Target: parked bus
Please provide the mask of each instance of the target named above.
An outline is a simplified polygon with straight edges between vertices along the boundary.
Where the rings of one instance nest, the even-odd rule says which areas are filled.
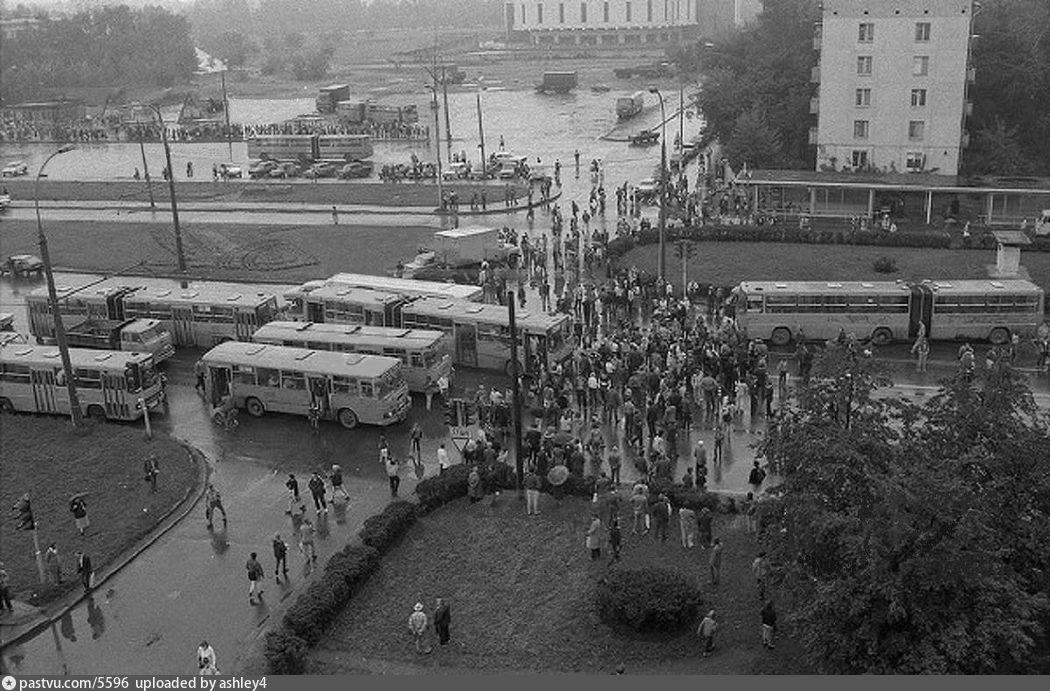
[[[1044,290],[1028,280],[997,280],[925,281],[921,283],[891,282],[744,282],[734,292],[738,298],[737,320],[750,336],[769,340],[776,345],[787,345],[802,332],[804,337],[824,340],[836,337],[841,330],[879,345],[916,338],[923,325],[928,338],[942,340],[986,340],[998,345],[1009,342],[1014,335],[1023,338],[1033,337],[1044,318]]]
[[[290,160],[307,159],[311,160],[336,159],[347,161],[357,161],[371,158],[374,152],[371,136],[366,134],[262,134],[247,138],[248,159],[265,159]]]
[[[171,333],[176,346],[210,347],[227,340],[249,341],[257,328],[273,319],[278,311],[276,295],[264,292],[250,292],[248,285],[241,290],[226,286],[204,284],[186,289],[145,285],[123,299],[125,312],[127,318],[151,318],[159,320]]]
[[[440,376],[451,376],[452,360],[446,350],[444,333],[440,331],[306,322],[271,321],[255,332],[253,340],[258,343],[340,352],[379,355],[401,359],[404,376],[410,391],[424,393],[429,381],[437,382]]]
[[[507,310],[504,306],[438,298],[421,298],[404,306],[402,312],[404,328],[441,330],[451,338],[453,346],[453,362],[458,365],[509,372],[511,367],[509,321]],[[523,311],[516,314],[519,348],[519,365],[524,373],[535,373],[540,365],[546,366],[563,361],[571,355],[575,346],[569,317],[563,314],[549,315],[540,311],[533,312]]]
[[[430,297],[438,297],[479,302],[484,297],[481,286],[370,275],[364,274],[338,273],[326,279],[306,282],[298,290],[305,292],[321,287],[336,285],[346,287],[375,290],[400,295],[407,298]]]
[[[164,400],[161,378],[149,353],[69,348],[69,355],[76,379],[76,388],[82,413],[98,420],[135,420],[143,416],[143,406],[154,408]],[[71,411],[59,350],[52,346],[36,346],[18,343],[8,343],[0,347],[0,412],[26,412],[68,415]]]
[[[311,406],[316,406],[322,419],[336,419],[344,428],[352,429],[360,423],[385,426],[405,420],[411,403],[399,360],[381,356],[323,351],[253,343],[226,342],[216,346],[204,354],[206,394],[214,407],[218,407],[227,396],[231,396],[235,407],[244,409],[255,418],[270,412],[287,413],[308,416]]]
[[[395,327],[401,324],[401,310],[411,299],[394,293],[332,284],[320,286],[306,292],[301,292],[297,289],[285,293],[283,297],[291,303],[286,312],[292,321]]]

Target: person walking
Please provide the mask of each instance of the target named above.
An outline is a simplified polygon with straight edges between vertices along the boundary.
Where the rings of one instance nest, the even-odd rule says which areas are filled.
[[[258,599],[261,603],[263,590],[259,584],[265,576],[261,564],[257,561],[257,552],[251,552],[246,564],[247,577],[250,583],[249,590],[249,603],[253,605],[256,604],[256,594],[258,591]]]
[[[331,210],[333,225],[339,225],[339,219],[337,207],[333,205]]]
[[[634,493],[629,500],[632,508],[632,534],[637,534],[640,523],[643,530],[642,536],[648,533],[649,527],[649,520],[648,500],[642,488],[637,485],[634,488]]]
[[[587,531],[586,540],[586,546],[590,551],[590,557],[592,561],[596,561],[600,559],[601,553],[600,549],[602,525],[599,515],[593,515]]]
[[[150,492],[155,494],[157,487],[157,476],[159,472],[158,462],[154,454],[151,453],[144,461],[144,471],[145,481],[150,483]]]
[[[927,370],[927,365],[930,348],[928,340],[925,336],[920,336],[915,342],[912,347],[911,352],[917,356],[916,373],[925,373]]]
[[[439,475],[443,475],[450,466],[449,458],[445,443],[441,443],[437,451],[437,456],[439,468]]]
[[[613,516],[610,521],[609,533],[609,544],[612,557],[612,561],[616,562],[620,561],[620,555],[622,544],[622,533],[618,516]]]
[[[93,586],[93,569],[90,557],[78,549],[75,553],[76,572],[80,578],[82,584],[86,593],[90,592]]]
[[[773,641],[777,623],[777,617],[774,604],[772,598],[765,601],[760,613],[761,625],[761,637],[763,647],[771,650],[775,647]]]
[[[713,650],[714,646],[714,634],[717,629],[717,623],[714,618],[715,616],[715,610],[711,609],[701,622],[698,628],[697,632],[701,640],[701,649],[703,657],[708,657]]]
[[[421,442],[423,438],[423,432],[418,422],[414,422],[412,426],[410,432],[411,447],[413,455],[417,459],[422,459],[421,446]]]
[[[209,530],[213,529],[213,519],[214,511],[217,510],[221,512],[223,516],[223,522],[224,528],[227,524],[227,515],[223,505],[221,495],[219,491],[213,484],[209,483],[206,492],[206,513],[207,527]]]
[[[385,460],[385,467],[388,478],[389,487],[392,498],[397,498],[400,481],[399,473],[400,469],[399,464],[391,453]]]
[[[58,585],[62,581],[61,570],[61,562],[56,543],[52,542],[47,547],[44,554],[45,570],[50,585]]]
[[[333,464],[329,478],[332,486],[333,495],[332,497],[334,501],[336,495],[341,494],[348,502],[350,498],[349,495],[344,486],[342,471],[341,465]]]
[[[308,518],[304,518],[302,524],[299,529],[299,551],[309,563],[313,563],[317,561],[315,546],[314,542],[315,536],[315,530],[313,525]]]
[[[468,497],[471,504],[477,503],[482,499],[484,494],[480,476],[476,466],[470,470],[467,481]]]
[[[653,517],[654,529],[654,541],[666,542],[668,538],[668,534],[669,524],[672,510],[666,495],[660,494],[652,507],[651,513]]]
[[[441,597],[436,598],[434,616],[433,614],[435,632],[437,634],[439,645],[447,645],[450,640],[450,624],[451,620],[450,607]]]
[[[324,481],[318,472],[314,472],[311,476],[308,482],[308,487],[311,493],[315,507],[315,514],[327,513],[327,504],[325,496],[326,492]]]
[[[619,445],[613,445],[608,457],[608,462],[610,469],[610,479],[613,487],[618,487],[620,483],[620,476],[622,464],[622,458]]]
[[[765,551],[760,551],[754,561],[752,562],[751,569],[754,576],[760,602],[765,600],[769,567]]]
[[[197,649],[197,660],[199,673],[204,674],[203,669],[210,667],[217,669],[217,664],[215,652],[212,646],[206,640],[202,640]]]
[[[428,376],[425,385],[424,389],[426,404],[426,410],[430,411],[432,407],[432,403],[434,395],[440,392],[437,382],[432,378]]]
[[[83,536],[90,525],[90,521],[87,512],[86,503],[81,494],[75,494],[70,498],[69,505],[69,509],[75,520],[75,524],[79,534]]]
[[[712,585],[719,585],[721,572],[723,551],[723,546],[719,538],[714,538],[712,550],[709,560],[709,565],[711,581]]]
[[[766,476],[766,471],[762,469],[758,460],[754,460],[752,469],[749,474],[748,482],[753,487],[753,491],[756,495],[760,492],[760,488]]]
[[[427,616],[424,611],[424,607],[422,603],[417,602],[414,607],[414,611],[410,616],[408,621],[409,629],[413,636],[417,654],[430,654],[431,648],[424,648],[424,639],[427,628]]]
[[[691,549],[695,547],[696,541],[697,523],[695,510],[684,506],[679,508],[678,514],[682,545],[685,548]]]
[[[714,431],[714,439],[713,462],[716,468],[721,466],[723,459],[723,444],[725,437],[725,430],[723,425],[716,421]]]
[[[284,542],[279,533],[275,533],[273,538],[272,545],[275,562],[275,582],[281,583],[281,575],[283,574],[286,584],[288,581],[287,556],[288,547],[286,543]]]
[[[205,378],[206,368],[203,360],[199,360],[194,364],[195,384],[195,392],[199,392],[203,396],[206,392]]]
[[[9,576],[6,570],[4,563],[0,561],[0,612],[5,609],[9,612],[13,612],[13,607],[10,594]]]
[[[523,479],[523,485],[525,489],[527,509],[527,515],[539,515],[538,503],[540,493],[541,481],[540,477],[536,474],[534,466],[530,465]]]

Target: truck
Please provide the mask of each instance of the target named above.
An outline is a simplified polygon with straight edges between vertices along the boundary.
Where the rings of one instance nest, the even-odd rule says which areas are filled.
[[[470,227],[437,231],[434,235],[438,262],[451,267],[460,267],[478,264],[485,260],[506,261],[511,255],[519,253],[518,247],[509,243],[504,240],[504,232],[501,228]]]
[[[316,108],[319,113],[334,113],[338,102],[350,99],[350,86],[346,84],[338,84],[319,88],[319,94],[316,99]]]
[[[616,113],[619,120],[625,120],[633,117],[637,115],[642,111],[645,101],[645,96],[643,91],[638,91],[629,97],[621,97],[616,100]]]
[[[152,354],[155,362],[159,363],[174,356],[174,348],[171,334],[161,326],[161,322],[156,319],[135,319],[121,320],[87,319],[67,328],[67,341],[70,346],[98,349],[148,352]]]
[[[556,72],[543,72],[542,81],[536,88],[537,92],[542,93],[567,93],[578,86],[578,73],[575,71],[560,71]]]

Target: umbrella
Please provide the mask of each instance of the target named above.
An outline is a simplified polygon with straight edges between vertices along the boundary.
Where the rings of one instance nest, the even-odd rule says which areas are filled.
[[[554,486],[559,486],[564,484],[567,480],[569,476],[569,471],[567,467],[563,465],[556,465],[549,470],[547,477],[549,483]]]

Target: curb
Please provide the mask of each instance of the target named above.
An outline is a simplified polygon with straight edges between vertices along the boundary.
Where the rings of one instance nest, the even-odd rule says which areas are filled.
[[[168,510],[160,519],[156,527],[137,545],[117,558],[102,575],[96,572],[96,581],[94,591],[133,561],[148,548],[177,525],[193,510],[203,495],[207,484],[207,478],[210,473],[210,465],[202,452],[186,443],[171,437],[185,448],[190,456],[198,465],[198,476],[196,485],[187,488],[182,499]],[[63,617],[71,610],[88,597],[87,593],[80,592],[59,604],[57,609],[49,610],[45,607],[39,609],[40,617],[38,621],[19,633],[9,636],[5,635],[0,650],[5,650],[34,636]],[[167,521],[176,513],[174,520]]]

